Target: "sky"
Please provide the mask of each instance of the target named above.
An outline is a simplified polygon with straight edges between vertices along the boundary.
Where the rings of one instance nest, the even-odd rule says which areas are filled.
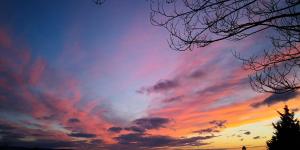
[[[266,37],[267,32],[261,32],[238,42],[228,41],[221,41],[204,48],[196,48],[191,51],[178,52],[169,48],[168,42],[169,34],[162,28],[151,25],[149,18],[150,10],[148,1],[132,0],[121,1],[115,0],[107,1],[102,5],[95,5],[91,0],[43,0],[31,0],[27,1],[17,0],[2,0],[0,8],[0,145],[8,146],[49,148],[126,150],[159,149],[215,149],[230,150],[239,149],[244,145],[253,150],[265,150],[265,142],[271,138],[273,132],[272,123],[277,121],[279,117],[276,111],[282,111],[283,105],[289,105],[290,109],[296,112],[296,117],[300,119],[300,102],[297,94],[281,95],[254,92],[250,87],[248,77],[251,72],[242,69],[242,63],[231,54],[233,50],[239,52],[244,56],[254,55],[259,50],[267,48],[270,44]]]

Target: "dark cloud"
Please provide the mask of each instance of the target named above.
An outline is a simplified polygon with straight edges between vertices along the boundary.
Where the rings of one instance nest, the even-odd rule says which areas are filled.
[[[195,146],[205,145],[209,144],[202,141],[207,140],[215,137],[217,136],[211,135],[209,136],[199,136],[188,138],[184,138],[176,139],[174,143],[172,143],[176,146]]]
[[[221,128],[225,128],[225,125],[227,121],[225,120],[213,120],[209,122],[207,122],[213,126],[208,128],[207,128],[194,131],[192,132],[196,133],[203,134],[209,133],[211,134],[220,132],[219,128],[220,129]]]
[[[90,143],[95,144],[99,144],[103,143],[103,140],[99,139],[94,139],[90,141]]]
[[[278,94],[275,93],[270,96],[261,102],[251,104],[252,107],[256,108],[263,105],[267,105],[269,106],[282,101],[287,101],[298,96],[298,93],[296,92],[286,92],[288,93]]]
[[[12,130],[16,128],[9,125],[4,124],[0,124],[0,131],[3,131]]]
[[[182,95],[178,96],[169,98],[163,100],[163,102],[168,103],[174,102],[182,100],[183,97],[184,99],[184,95]]]
[[[299,108],[294,108],[290,110],[293,112],[298,112],[299,110]]]
[[[12,141],[18,139],[24,138],[26,137],[26,133],[22,133],[15,131],[1,131],[0,134],[2,138],[2,141]]]
[[[132,144],[140,146],[152,147],[165,146],[173,142],[173,139],[167,136],[146,136],[142,134],[138,133],[133,133],[129,134],[121,135],[115,139],[120,143],[118,144]]]
[[[49,115],[37,118],[37,119],[44,120],[56,120],[58,118],[57,115],[53,114],[51,115]]]
[[[149,117],[147,118],[143,118],[137,119],[133,121],[132,122],[132,126],[126,127],[125,126],[124,130],[131,131],[137,133],[143,133],[147,131],[148,130],[163,128],[170,122],[170,120],[166,118],[156,117]],[[118,130],[117,128],[116,130]]]
[[[216,127],[211,127],[213,128],[207,128],[194,131],[194,133],[204,134],[207,133],[214,133],[221,132],[217,129],[214,128]]]
[[[142,128],[145,129],[158,129],[164,127],[165,127],[166,124],[170,122],[170,120],[166,118],[154,117],[150,117],[152,118],[142,118],[134,120],[133,123],[137,125],[137,126]]]
[[[8,124],[1,123],[0,126],[0,132],[1,138],[0,147],[2,143],[5,143],[4,147],[5,146],[11,146],[29,148],[51,148],[68,147],[72,146],[72,142],[71,142],[56,140],[51,139],[52,134],[46,131],[39,129],[34,129],[28,130],[30,129],[20,126],[16,126]],[[29,137],[33,137],[36,139],[32,141],[27,141],[21,140]],[[17,149],[15,148],[6,148],[9,149]]]
[[[70,123],[76,123],[80,122],[80,120],[76,118],[71,118],[67,121]]]
[[[246,130],[240,130],[238,131],[243,132],[244,135],[250,135],[252,133],[250,131]]]
[[[95,148],[99,147],[103,145],[103,141],[100,139],[94,139],[90,141],[66,141],[58,139],[57,138],[58,134],[48,132],[41,129],[30,129],[20,126],[15,126],[5,123],[1,122],[0,127],[0,135],[1,137],[0,142],[0,147],[3,146],[15,146],[13,147],[15,148],[9,147],[6,149],[18,149],[16,147],[22,147],[23,149],[28,148],[49,149],[58,149],[62,148],[67,149],[82,149],[79,147],[84,147],[87,149]],[[83,133],[77,134],[73,133],[71,136],[88,138],[95,137],[95,135]],[[31,141],[22,140],[28,138],[32,138],[32,137],[36,139]],[[1,144],[5,143],[5,145],[1,145]]]
[[[4,141],[13,141],[13,140],[22,138],[26,137],[27,134],[29,134],[28,131],[18,128],[18,127],[8,123],[1,122],[0,125],[0,135],[1,137],[0,142],[1,140]]]
[[[193,71],[189,76],[191,78],[197,79],[203,77],[205,75],[205,71],[204,73],[203,71],[198,69],[198,70]]]
[[[136,126],[132,126],[124,128],[125,130],[130,131],[141,133],[145,132],[146,130],[144,128]]]
[[[209,123],[219,128],[224,128],[226,123],[228,122],[225,120],[212,120],[214,121],[210,121]]]
[[[147,93],[160,92],[168,90],[175,88],[179,86],[179,81],[178,81],[174,79],[175,80],[161,80],[159,81],[154,85],[150,87],[143,87],[139,90],[136,92],[141,93]]]
[[[249,131],[244,132],[245,135],[250,135],[252,133]]]
[[[158,91],[171,89],[179,86],[179,84],[177,80],[162,80],[160,81],[153,86],[152,89],[154,91]]]
[[[120,133],[122,130],[122,128],[120,127],[112,127],[108,129],[109,132],[116,133]]]
[[[252,138],[254,139],[260,139],[260,136],[256,136],[254,137]]]
[[[231,138],[232,137],[235,137],[243,139],[245,136],[251,135],[251,132],[247,130],[239,130],[238,133],[232,134]]]
[[[191,146],[196,145],[203,145],[207,144],[202,141],[205,140],[215,137],[216,136],[200,136],[188,138],[181,138],[177,139],[172,137],[166,136],[161,136],[147,135],[140,133],[129,133],[131,134],[127,134],[121,135],[115,138],[118,142],[119,144],[128,145],[133,145],[136,147],[152,148],[157,147],[162,147],[169,146],[167,147],[183,146],[187,145]]]
[[[96,134],[86,133],[82,133],[78,132],[77,134],[77,132],[73,132],[73,133],[68,134],[68,136],[80,138],[95,138],[96,136]]]

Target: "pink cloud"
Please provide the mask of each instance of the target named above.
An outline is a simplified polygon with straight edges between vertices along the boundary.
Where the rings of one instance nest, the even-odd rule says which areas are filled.
[[[0,88],[4,91],[5,95],[1,95],[1,103],[0,107],[9,113],[18,113],[26,116],[30,116],[40,124],[39,129],[45,131],[40,133],[47,138],[58,138],[62,140],[73,140],[67,134],[69,124],[68,119],[75,117],[81,121],[72,129],[81,131],[82,132],[93,133],[107,142],[111,142],[112,138],[107,131],[107,128],[111,126],[111,123],[104,118],[104,113],[109,113],[101,106],[102,100],[96,99],[92,101],[85,98],[85,94],[81,89],[80,82],[71,75],[64,71],[62,71],[57,68],[53,68],[43,58],[33,59],[30,54],[29,50],[24,49],[20,50],[13,45],[17,43],[12,42],[12,47],[5,51],[1,57],[0,72],[1,70]],[[31,120],[26,120],[22,123],[27,126],[33,125]],[[36,131],[32,129],[21,128],[27,132],[25,133],[35,133]],[[56,129],[59,124],[61,129]],[[84,105],[83,101],[87,101]],[[5,119],[1,119],[1,121],[5,121]],[[63,128],[66,131],[62,131]]]
[[[0,28],[0,45],[5,48],[10,48],[12,45],[11,37],[9,36],[8,32],[5,28],[1,27]]]
[[[34,85],[38,82],[39,82],[43,74],[44,70],[46,66],[46,63],[41,59],[37,59],[32,66],[29,77],[29,83]]]

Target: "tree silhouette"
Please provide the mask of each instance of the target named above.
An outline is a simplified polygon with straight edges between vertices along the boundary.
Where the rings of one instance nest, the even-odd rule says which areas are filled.
[[[246,147],[244,146],[243,145],[242,150],[246,150]]]
[[[267,144],[268,150],[293,150],[300,149],[300,127],[299,122],[298,120],[294,118],[294,112],[290,112],[287,105],[284,108],[284,113],[278,112],[280,116],[280,120],[275,124],[273,122],[273,126],[275,129],[274,135],[272,136],[271,140],[267,141]]]
[[[237,41],[262,31],[267,30],[273,47],[268,50],[264,50],[262,55],[245,58],[240,57],[239,54],[234,54],[244,62],[245,68],[254,71],[253,75],[250,77],[252,89],[261,92],[283,93],[298,90],[300,86],[299,68],[300,64],[300,51],[299,47],[300,37],[300,0],[150,0],[151,13],[150,18],[153,25],[165,28],[170,34],[169,46],[172,48],[180,51],[191,50],[195,47],[204,47],[216,42],[224,40],[230,40]]]

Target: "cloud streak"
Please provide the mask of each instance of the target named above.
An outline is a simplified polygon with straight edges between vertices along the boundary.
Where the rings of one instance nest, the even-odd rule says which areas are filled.
[[[196,146],[204,145],[208,144],[202,141],[213,138],[215,136],[199,136],[188,138],[174,138],[167,136],[150,135],[146,135],[138,133],[130,133],[132,134],[127,134],[121,135],[118,137],[116,137],[116,139],[120,145],[123,145],[143,148],[149,148],[164,147],[168,147],[187,146]]]
[[[75,133],[77,132],[73,133],[67,134],[72,137],[83,138],[95,138],[96,136],[96,134],[86,133]]]
[[[288,93],[278,94],[275,93],[268,97],[264,100],[263,101],[251,104],[252,107],[256,108],[264,105],[268,105],[269,106],[280,102],[284,102],[297,97],[299,95],[298,92],[286,92]]]
[[[149,118],[142,118],[134,120],[133,123],[142,128],[150,130],[148,129],[157,129],[165,127],[166,124],[170,122],[170,120],[166,118],[156,117],[151,117]]]
[[[162,80],[158,81],[155,85],[148,87],[143,87],[139,90],[137,91],[140,93],[157,93],[167,91],[175,88],[179,86],[180,85],[178,80]]]

